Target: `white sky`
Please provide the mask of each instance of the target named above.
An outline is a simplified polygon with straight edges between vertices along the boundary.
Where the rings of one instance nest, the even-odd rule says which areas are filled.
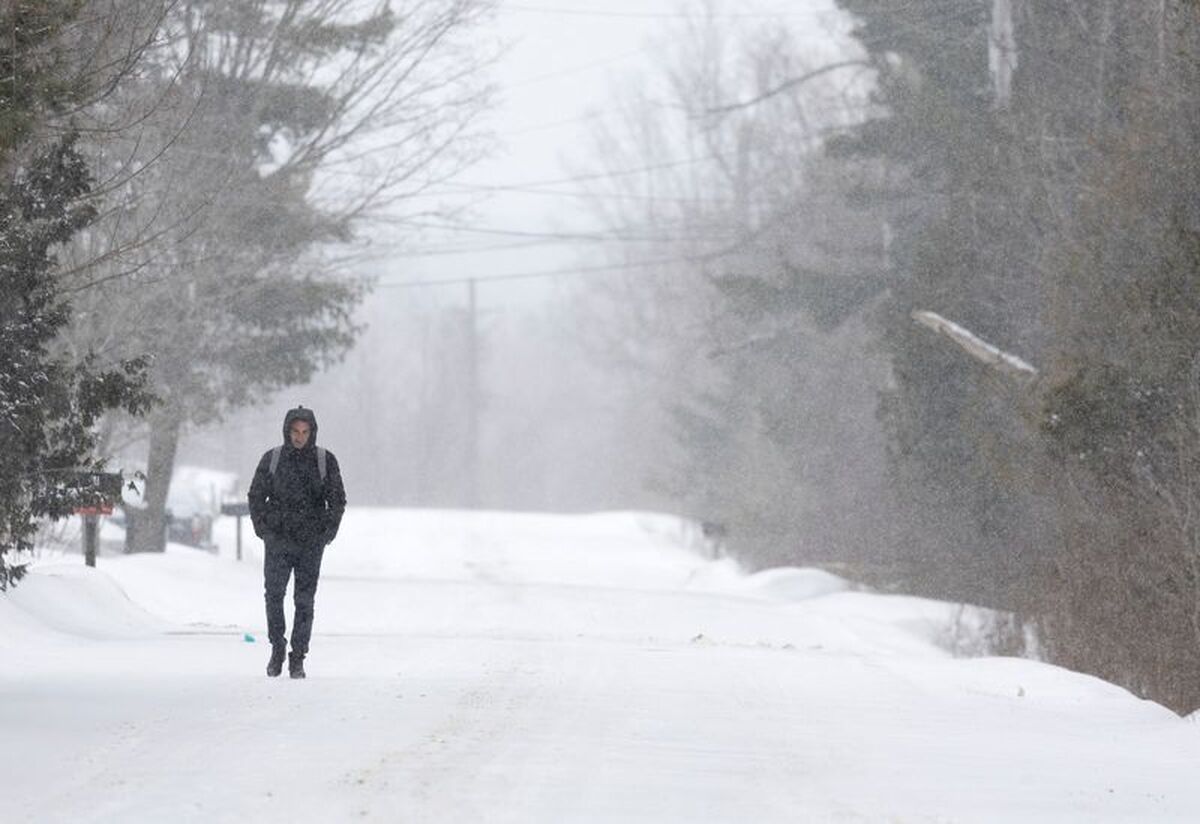
[[[531,0],[527,2],[500,1],[494,24],[485,34],[510,45],[491,73],[499,93],[496,107],[486,116],[485,125],[501,140],[498,153],[464,173],[456,185],[505,187],[570,178],[572,170],[587,166],[588,130],[611,105],[616,82],[655,70],[654,43],[680,24],[687,0]],[[432,232],[417,244],[423,248],[485,248],[484,252],[396,258],[379,266],[381,284],[567,270],[581,265],[580,246],[542,241],[536,234],[591,229],[585,201],[579,197],[497,190],[473,209],[469,226],[476,231]],[[837,53],[829,32],[841,18],[830,0],[717,0],[720,13],[734,20],[785,19],[800,34],[811,34],[814,49]],[[504,287],[480,288],[479,301],[485,305],[500,296],[507,305],[517,298],[544,295],[546,279],[504,281]],[[579,192],[580,186],[566,183],[537,188]],[[395,289],[385,288],[376,294],[384,298]],[[504,250],[495,247],[517,244],[521,248]],[[536,236],[505,235],[509,231]]]
[[[326,445],[342,449],[353,436],[347,422],[362,420],[358,410],[397,404],[392,385],[404,382],[393,367],[413,340],[397,331],[419,329],[422,314],[432,318],[445,306],[466,304],[468,290],[463,278],[487,279],[520,273],[560,272],[558,276],[485,282],[476,290],[481,328],[493,341],[508,329],[507,349],[484,362],[482,382],[489,393],[491,415],[512,407],[514,415],[553,415],[551,410],[527,411],[526,383],[509,378],[542,369],[538,356],[522,360],[516,354],[542,351],[552,337],[547,318],[570,324],[558,316],[563,290],[613,275],[612,269],[579,273],[578,269],[609,263],[596,243],[549,243],[544,233],[595,231],[587,201],[577,197],[529,193],[502,188],[474,207],[468,227],[478,231],[430,231],[423,237],[412,237],[409,228],[378,245],[382,253],[367,272],[379,280],[357,315],[366,328],[347,357],[309,385],[291,389],[221,425],[218,437],[205,436],[188,459],[221,465],[244,476],[246,460],[277,440],[282,410],[297,403],[315,407],[329,434]],[[493,24],[478,34],[482,42],[509,44],[489,75],[498,90],[496,105],[480,124],[500,138],[496,154],[463,173],[453,185],[504,187],[568,178],[591,165],[588,112],[612,111],[616,87],[657,71],[655,47],[679,25],[688,0],[500,0]],[[817,62],[833,59],[846,48],[845,22],[830,0],[714,0],[732,22],[769,22],[777,14],[811,40]],[[579,192],[581,184],[538,185],[540,191]],[[577,397],[576,415],[590,415],[587,398]],[[412,252],[428,249],[462,253],[419,256]],[[449,282],[444,285],[409,288],[399,284]]]

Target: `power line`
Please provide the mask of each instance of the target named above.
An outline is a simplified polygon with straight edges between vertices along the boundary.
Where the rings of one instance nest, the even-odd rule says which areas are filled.
[[[373,284],[376,289],[395,288],[399,289],[436,287],[471,283],[482,283],[562,277],[569,275],[579,275],[607,271],[627,271],[650,267],[699,262],[707,258],[714,258],[729,254],[725,252],[711,255],[692,257],[676,256],[650,260],[613,264],[498,274],[461,277],[431,281],[418,281],[382,283]]]
[[[603,172],[582,174],[554,179],[547,179],[490,186],[486,184],[454,183],[453,185],[474,187],[485,191],[491,189],[502,191],[512,187],[531,187],[548,186],[637,175],[650,172],[716,160],[718,156],[709,154],[688,158],[661,162],[640,167]]]
[[[536,231],[498,227],[474,226],[458,226],[451,224],[438,224],[400,218],[396,221],[408,227],[455,232],[570,241],[673,243],[688,242],[696,240],[695,236],[648,235],[644,236],[616,234],[606,234],[594,232],[570,232]],[[377,222],[389,222],[383,218]],[[710,235],[705,239],[712,239]]]
[[[567,177],[500,184],[464,183],[449,181],[439,181],[439,185],[445,185],[482,191],[506,191],[516,188],[547,186],[631,176],[661,170],[696,164],[717,159],[717,155],[702,155],[694,157],[661,162],[645,166],[611,171],[581,174]],[[368,179],[378,179],[378,173],[354,169],[337,168],[320,170],[324,173],[333,176],[356,177]]]
[[[708,197],[701,195],[686,196],[652,195],[618,192],[593,192],[576,190],[568,191],[517,185],[484,185],[464,184],[447,181],[442,185],[461,190],[456,194],[463,195],[474,192],[497,193],[513,193],[574,198],[590,200],[629,200],[651,202],[694,203],[736,203],[736,198]],[[421,196],[455,196],[455,192],[438,192],[424,192]]]
[[[595,120],[600,116],[599,111],[577,117],[531,125],[499,133],[498,137],[505,138],[518,136],[545,131]]]
[[[641,19],[694,19],[695,15],[675,12],[643,12],[577,8],[567,9],[521,4],[503,4],[505,10],[523,13],[562,16],[576,16]],[[807,15],[809,12],[781,12],[777,13],[761,12],[741,12],[739,13],[718,13],[710,15],[713,19],[774,19],[784,17]]]
[[[744,235],[720,249],[700,254],[684,254],[647,260],[592,266],[580,266],[560,269],[505,273],[496,275],[461,277],[441,280],[382,283],[376,282],[375,288],[424,288],[467,283],[471,284],[484,282],[540,279],[603,272],[616,272],[680,264],[698,264],[719,260],[738,253],[769,229],[768,225]],[[778,223],[778,219],[770,223]]]
[[[741,238],[720,249],[710,252],[695,254],[684,254],[640,261],[630,261],[622,263],[572,267],[556,269],[506,273],[495,275],[467,276],[429,281],[393,282],[389,283],[375,282],[375,288],[424,288],[467,283],[484,283],[496,281],[528,280],[605,272],[616,272],[680,264],[699,264],[726,258],[741,251],[746,244],[754,239],[754,234]]]
[[[609,66],[624,62],[627,58],[645,53],[645,48],[637,48],[610,57],[602,58],[574,66],[521,79],[505,84],[503,88],[507,90],[518,89],[551,81],[592,70]]]
[[[412,248],[386,252],[379,255],[380,258],[419,258],[439,256],[457,256],[492,252],[534,248],[548,245],[567,244],[577,242],[572,240],[546,239],[532,239],[510,243],[504,243],[473,246],[445,246],[421,248]]]

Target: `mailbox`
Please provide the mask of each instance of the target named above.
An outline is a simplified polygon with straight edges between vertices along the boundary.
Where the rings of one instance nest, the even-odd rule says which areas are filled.
[[[248,502],[243,501],[221,503],[221,514],[230,516],[241,517],[250,515]]]
[[[67,487],[75,490],[78,495],[78,504],[75,508],[75,513],[83,516],[82,538],[84,561],[87,566],[95,567],[99,544],[99,516],[112,514],[114,504],[121,500],[123,478],[120,472],[97,472],[82,470],[67,470],[63,476]]]
[[[242,518],[250,514],[249,505],[248,501],[243,500],[237,501],[225,502],[221,504],[221,514],[235,517],[237,526],[236,529],[236,556],[238,561],[241,561],[243,556],[242,543]]]

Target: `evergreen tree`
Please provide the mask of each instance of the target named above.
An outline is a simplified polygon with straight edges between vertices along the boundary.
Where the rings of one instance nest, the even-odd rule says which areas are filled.
[[[179,4],[168,22],[182,47],[163,56],[185,60],[162,66],[152,85],[129,89],[126,106],[135,109],[141,99],[170,101],[152,121],[154,136],[131,136],[120,149],[105,152],[116,167],[132,156],[155,157],[149,171],[128,181],[134,211],[112,215],[80,256],[109,259],[110,276],[88,297],[97,306],[121,305],[120,314],[93,313],[76,335],[84,343],[119,335],[132,348],[154,354],[153,381],[164,402],[150,418],[145,525],[136,531],[133,549],[162,551],[166,501],[178,443],[186,426],[213,424],[231,410],[286,387],[307,382],[318,369],[339,359],[356,338],[352,312],[364,290],[362,272],[349,279],[341,256],[354,257],[357,225],[376,207],[455,154],[467,123],[485,101],[473,79],[480,58],[455,51],[455,39],[486,7],[479,0],[391,5],[303,0],[226,1]],[[132,252],[110,256],[111,237],[123,235]]]
[[[590,325],[605,332],[620,329],[603,348],[629,359],[618,363],[624,379],[642,381],[630,394],[638,432],[664,433],[636,453],[649,465],[656,493],[666,492],[667,505],[728,526],[728,549],[751,565],[862,562],[873,555],[891,510],[880,470],[882,448],[872,394],[882,375],[862,328],[863,318],[884,287],[883,210],[849,208],[844,187],[872,185],[879,163],[829,158],[819,151],[824,133],[837,127],[845,113],[834,105],[857,62],[839,55],[822,64],[779,22],[728,25],[717,2],[694,3],[695,11],[665,50],[661,84],[645,81],[622,102],[627,123],[597,142],[608,167],[618,174],[597,188],[610,189],[597,209],[613,236],[632,238],[616,260],[645,258],[644,238],[675,239],[675,247],[656,241],[655,249],[675,248],[680,260],[628,278],[610,293],[615,313]],[[638,166],[662,167],[635,177],[618,171]],[[682,146],[690,147],[695,163],[676,162]],[[607,288],[591,287],[589,302],[601,303]]]
[[[45,123],[69,105],[82,103],[94,89],[94,78],[82,80],[64,32],[84,14],[82,2],[34,3],[7,3],[0,12],[0,66],[7,80],[0,86],[0,166],[6,178],[0,189],[0,382],[0,590],[21,579],[26,566],[13,561],[12,553],[30,549],[38,518],[62,518],[78,506],[97,503],[86,473],[102,470],[104,459],[94,456],[94,423],[105,410],[121,408],[134,415],[144,413],[152,400],[145,390],[145,361],[135,358],[104,368],[94,355],[75,363],[56,352],[56,340],[71,318],[71,307],[62,294],[55,250],[95,219],[96,207],[88,198],[94,183],[73,135],[49,136]]]
[[[884,158],[896,171],[897,186],[885,195],[894,203],[894,266],[890,278],[890,299],[881,317],[895,384],[881,398],[881,412],[887,429],[894,486],[908,510],[898,523],[896,548],[910,586],[925,593],[1017,609],[1027,564],[1035,563],[1039,521],[1024,516],[1035,506],[1022,453],[1030,438],[1016,414],[1015,398],[996,385],[977,364],[931,342],[909,319],[915,310],[936,311],[1032,359],[1039,354],[1036,271],[1025,244],[1029,211],[1018,211],[1022,183],[1004,113],[997,109],[988,63],[991,1],[919,0],[898,5],[877,0],[839,0],[860,21],[855,33],[876,69],[878,115],[829,147],[835,154]]]
[[[1009,94],[993,88],[987,62],[990,13],[1008,4],[841,0],[862,22],[857,34],[878,65],[881,115],[838,149],[880,154],[910,172],[908,220],[898,224],[896,301],[884,336],[896,371],[897,389],[885,399],[898,477],[916,515],[909,545],[941,549],[924,566],[976,570],[974,585],[939,576],[933,591],[1021,609],[1039,628],[1040,646],[1053,661],[1100,675],[1185,712],[1200,704],[1200,612],[1197,429],[1200,379],[1195,344],[1200,318],[1196,286],[1200,263],[1195,196],[1200,174],[1196,100],[1200,9],[1186,2],[1132,6],[1108,0],[1070,9],[1021,3],[1014,24],[1019,63]],[[1028,392],[1015,393],[985,369],[932,341],[907,321],[915,308],[939,312],[1045,368]],[[956,545],[983,552],[984,565],[948,551]]]

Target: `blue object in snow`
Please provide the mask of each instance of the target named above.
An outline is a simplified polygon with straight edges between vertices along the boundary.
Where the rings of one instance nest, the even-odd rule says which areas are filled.
[[[256,639],[252,634],[248,633],[244,633],[243,640],[247,643],[254,643]]]

